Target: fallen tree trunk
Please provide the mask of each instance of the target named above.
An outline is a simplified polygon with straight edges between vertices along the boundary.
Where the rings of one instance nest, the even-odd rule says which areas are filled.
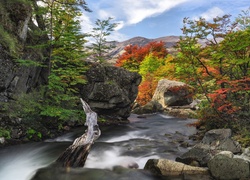
[[[84,134],[74,140],[73,144],[68,147],[59,157],[56,161],[56,162],[64,167],[83,167],[84,165],[92,145],[96,139],[98,139],[101,133],[101,132],[97,123],[97,114],[93,111],[91,109],[87,103],[81,99],[80,99],[84,110],[86,114],[86,119],[85,126],[89,126],[88,127]]]

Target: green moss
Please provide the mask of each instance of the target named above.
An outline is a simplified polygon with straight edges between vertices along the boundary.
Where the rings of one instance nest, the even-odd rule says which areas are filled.
[[[10,131],[1,127],[0,128],[0,137],[6,137],[4,138],[9,139],[10,137]]]
[[[33,139],[34,137],[38,137],[40,140],[42,138],[42,134],[39,132],[31,128],[29,128],[26,132],[27,136],[29,139]]]
[[[10,54],[10,55],[15,56],[17,52],[17,41],[15,37],[14,37],[6,31],[4,29],[0,24],[0,44],[9,50]]]

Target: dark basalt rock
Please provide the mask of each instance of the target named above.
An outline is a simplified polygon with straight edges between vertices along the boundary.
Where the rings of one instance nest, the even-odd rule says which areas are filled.
[[[111,66],[107,66],[99,64],[97,65],[93,65],[86,73],[86,75],[88,82],[87,84],[81,87],[81,92],[80,94],[83,98],[98,115],[110,119],[119,119],[121,120],[126,119],[130,115],[132,103],[133,103],[138,93],[138,86],[141,81],[141,76],[137,73],[128,71],[122,68]]]

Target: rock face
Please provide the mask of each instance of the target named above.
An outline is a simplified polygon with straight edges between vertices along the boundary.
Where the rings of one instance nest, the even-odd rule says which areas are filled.
[[[208,169],[206,168],[197,167],[186,165],[182,163],[169,160],[165,159],[149,159],[146,164],[144,168],[145,170],[149,170],[151,172],[155,174],[166,176],[171,176],[190,175],[209,175]],[[203,177],[202,179],[204,179]]]
[[[208,166],[211,173],[213,177],[217,178],[215,179],[226,180],[245,179],[249,179],[250,175],[249,166],[249,161],[245,160],[240,158],[234,157],[233,153],[229,151],[222,151],[216,155],[208,162]]]
[[[40,27],[36,26],[32,21],[32,9],[31,4],[27,3],[23,3],[18,1],[1,1],[0,4],[0,33],[0,97],[0,101],[7,101],[18,95],[23,92],[25,93],[41,84],[45,84],[47,80],[48,73],[47,69],[40,66],[22,66],[17,63],[16,59],[30,60],[34,60],[37,62],[41,62],[46,63],[44,60],[44,55],[47,53],[46,50],[42,51],[37,49],[27,48],[40,43],[47,41],[46,37],[41,37],[34,35],[32,30],[35,28],[37,32],[41,31]]]
[[[197,144],[191,149],[190,150],[179,157],[176,158],[176,161],[185,163],[186,164],[196,164],[199,166],[207,166],[208,161],[217,154],[222,151],[229,151],[233,153],[241,153],[242,149],[238,142],[235,141],[231,139],[231,137],[232,133],[230,129],[214,129],[216,130],[211,130],[206,133],[201,142]]]
[[[99,65],[95,65],[90,68],[86,74],[87,79],[88,83],[82,87],[81,94],[83,98],[97,114],[106,118],[118,119],[125,119],[130,116],[131,107],[138,93],[138,86],[141,81],[141,76],[137,73],[133,73],[121,68],[110,66]]]
[[[152,101],[156,101],[160,103],[161,104],[163,108],[165,108],[169,106],[179,106],[188,105],[193,102],[192,101],[193,88],[184,83],[176,81],[166,80],[168,79],[163,79],[159,81],[155,92],[153,96]]]

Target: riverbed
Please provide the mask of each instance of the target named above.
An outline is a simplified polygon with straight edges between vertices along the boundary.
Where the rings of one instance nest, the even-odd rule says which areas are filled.
[[[193,123],[195,119],[180,119],[161,114],[155,114],[147,115],[143,118],[139,118],[133,113],[129,118],[130,123],[128,124],[106,126],[100,127],[102,133],[100,137],[93,146],[88,157],[84,169],[96,169],[111,170],[115,167],[136,167],[142,170],[148,159],[166,158],[172,160],[189,150],[188,149],[196,143],[188,137],[196,133],[196,129],[187,125]],[[74,139],[84,133],[85,127],[75,129],[71,132],[54,139],[49,139],[43,142],[30,143],[26,144],[7,147],[0,149],[0,179],[7,180],[28,180],[32,178],[38,169],[48,166],[55,161],[60,154],[71,144]]]

